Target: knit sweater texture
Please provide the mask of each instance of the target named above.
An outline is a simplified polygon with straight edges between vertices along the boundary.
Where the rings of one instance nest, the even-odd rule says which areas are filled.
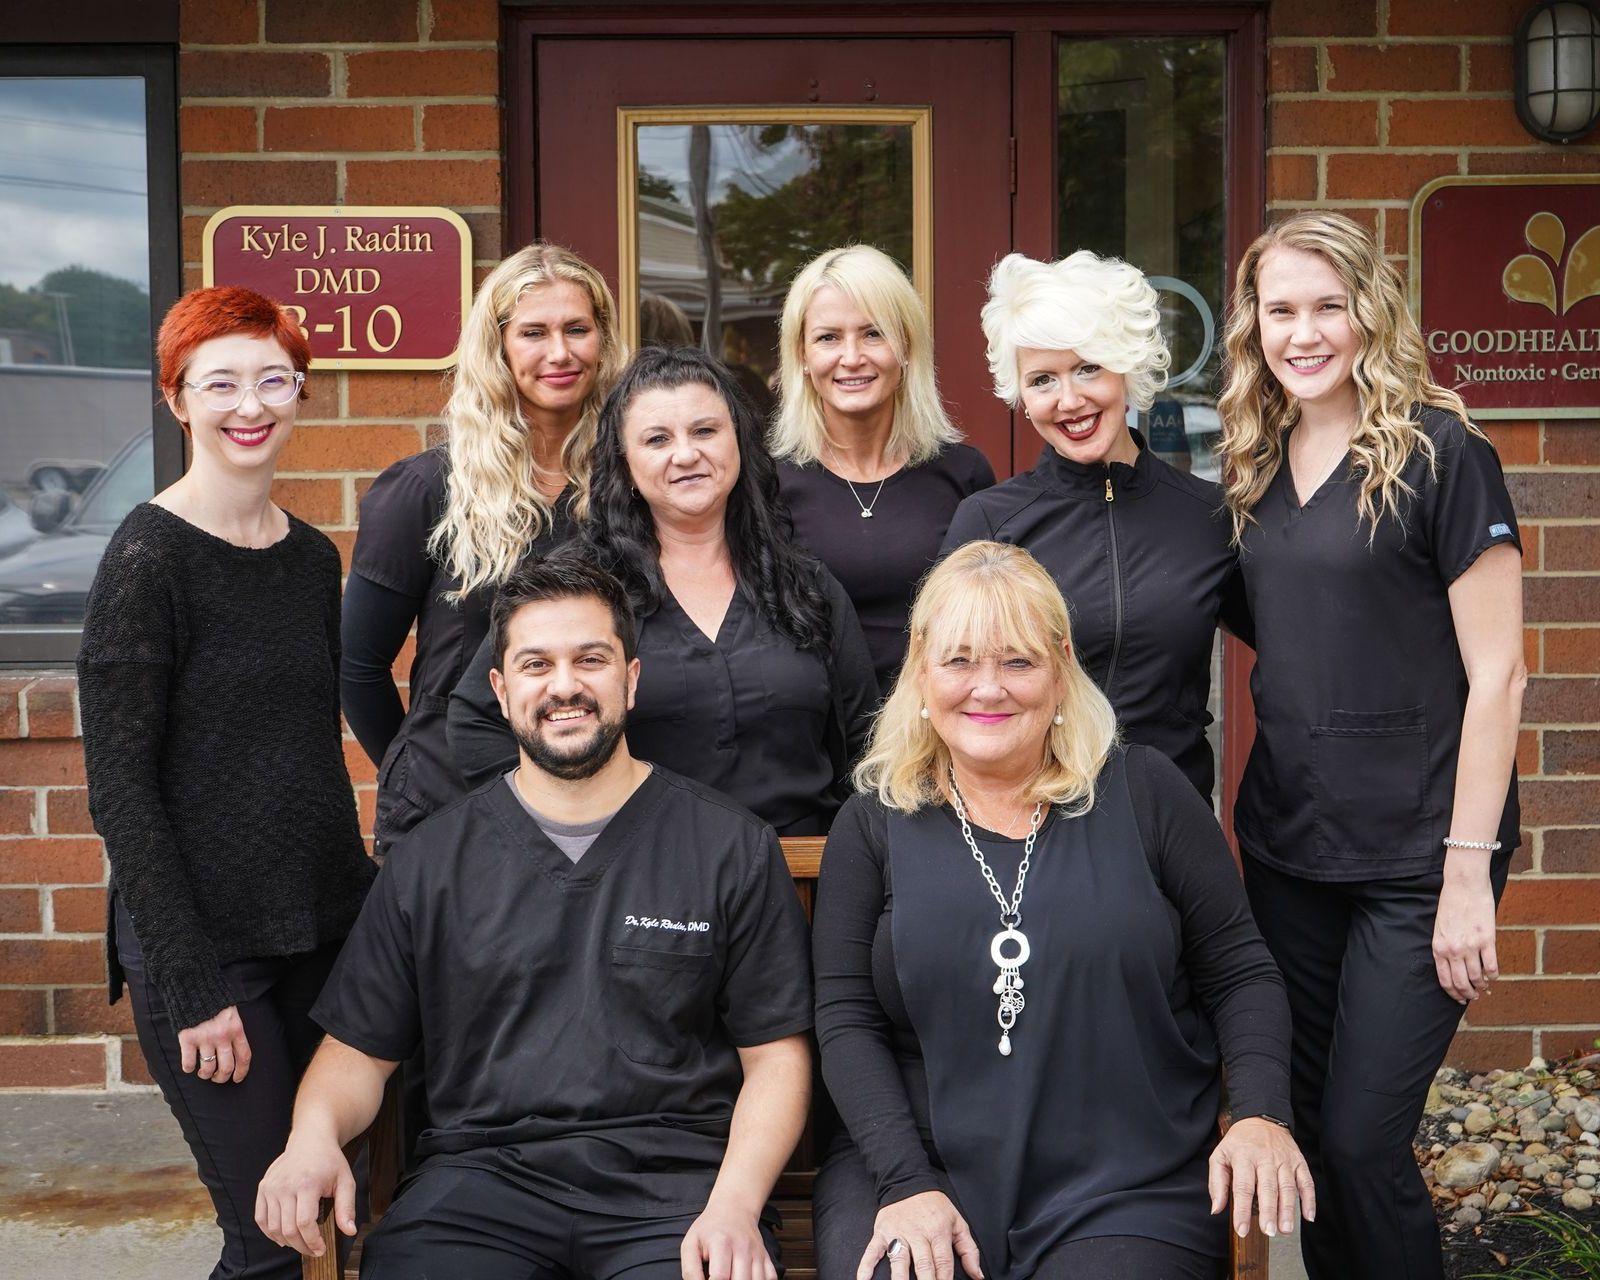
[[[125,905],[151,978],[179,1029],[197,1025],[238,1001],[221,967],[232,960],[304,953],[348,934],[376,870],[365,852],[343,750],[338,699],[340,557],[327,537],[291,515],[286,537],[265,548],[238,547],[149,502],[134,509],[109,541],[88,601],[78,671],[90,809],[110,861],[112,891]],[[109,923],[107,954],[112,1002],[120,996],[123,980]]]

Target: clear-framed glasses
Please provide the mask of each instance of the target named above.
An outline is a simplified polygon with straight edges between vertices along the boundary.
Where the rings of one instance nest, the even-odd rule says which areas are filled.
[[[268,374],[253,384],[243,384],[232,379],[216,378],[199,383],[187,382],[183,384],[196,392],[200,400],[208,409],[218,412],[231,412],[242,404],[247,394],[253,393],[260,404],[267,406],[276,406],[288,403],[297,396],[305,380],[304,372],[280,373]]]

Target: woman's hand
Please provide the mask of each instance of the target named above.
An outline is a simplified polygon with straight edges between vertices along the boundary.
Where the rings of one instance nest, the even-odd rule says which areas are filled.
[[[251,1061],[251,1050],[236,1006],[230,1006],[201,1024],[178,1031],[182,1070],[215,1083],[242,1082],[248,1073]]]
[[[907,1280],[914,1273],[918,1280],[952,1280],[955,1274],[954,1259],[958,1255],[966,1274],[974,1280],[983,1280],[978,1247],[967,1224],[946,1194],[930,1190],[887,1205],[877,1213],[873,1233],[856,1272],[856,1280],[868,1280],[895,1240],[903,1245],[889,1260],[893,1280]]]
[[[1315,1220],[1315,1191],[1310,1171],[1288,1129],[1258,1117],[1234,1121],[1210,1157],[1208,1181],[1213,1215],[1221,1212],[1228,1205],[1230,1182],[1232,1190],[1232,1224],[1238,1237],[1248,1233],[1252,1197],[1258,1202],[1260,1227],[1268,1237],[1292,1232],[1295,1224],[1295,1199],[1298,1190],[1302,1216],[1308,1221]]]
[[[1437,910],[1432,948],[1439,984],[1456,1002],[1465,1005],[1487,993],[1489,983],[1499,976],[1496,949],[1495,917],[1496,905],[1485,856],[1479,855],[1477,866],[1465,868],[1451,865],[1458,852],[1475,854],[1479,852],[1450,850]]]

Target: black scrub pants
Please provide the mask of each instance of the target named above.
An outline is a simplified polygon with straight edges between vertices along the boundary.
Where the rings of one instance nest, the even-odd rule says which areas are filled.
[[[251,1065],[243,1083],[216,1084],[182,1070],[177,1028],[137,955],[121,957],[140,1046],[151,1073],[181,1128],[212,1201],[223,1236],[222,1252],[210,1280],[300,1280],[301,1255],[267,1239],[254,1222],[255,1197],[261,1177],[286,1146],[296,1087],[323,1034],[308,1016],[339,951],[337,942],[312,953],[286,958],[244,960],[223,965],[223,973],[242,998],[237,1006],[251,1050]]]
[[[409,1181],[363,1246],[361,1280],[437,1280],[444,1277],[477,1280],[681,1280],[680,1248],[698,1214],[658,1218],[621,1217],[570,1208],[557,1203],[490,1169],[434,1164]],[[776,1266],[779,1260],[778,1245],[768,1222],[761,1222],[761,1235]]]
[[[1442,1280],[1444,1273],[1436,1215],[1411,1147],[1429,1087],[1465,1010],[1439,986],[1431,947],[1442,873],[1379,881],[1319,882],[1286,875],[1246,856],[1243,873],[1253,914],[1286,982],[1292,1017],[1291,1091],[1295,1136],[1311,1170],[1317,1193],[1316,1222],[1300,1224],[1302,1254],[1309,1280]],[[1510,859],[1497,855],[1490,874],[1497,902],[1503,890]]]

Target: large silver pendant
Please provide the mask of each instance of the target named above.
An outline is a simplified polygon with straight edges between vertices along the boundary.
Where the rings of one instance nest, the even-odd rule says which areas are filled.
[[[1020,968],[1029,958],[1031,951],[1027,937],[1016,926],[1008,926],[991,939],[991,958],[1000,971],[992,989],[999,998],[997,1018],[1002,1032],[998,1047],[1001,1056],[1009,1056],[1011,1052],[1010,1032],[1025,1004],[1021,989],[1024,983],[1020,975]]]

